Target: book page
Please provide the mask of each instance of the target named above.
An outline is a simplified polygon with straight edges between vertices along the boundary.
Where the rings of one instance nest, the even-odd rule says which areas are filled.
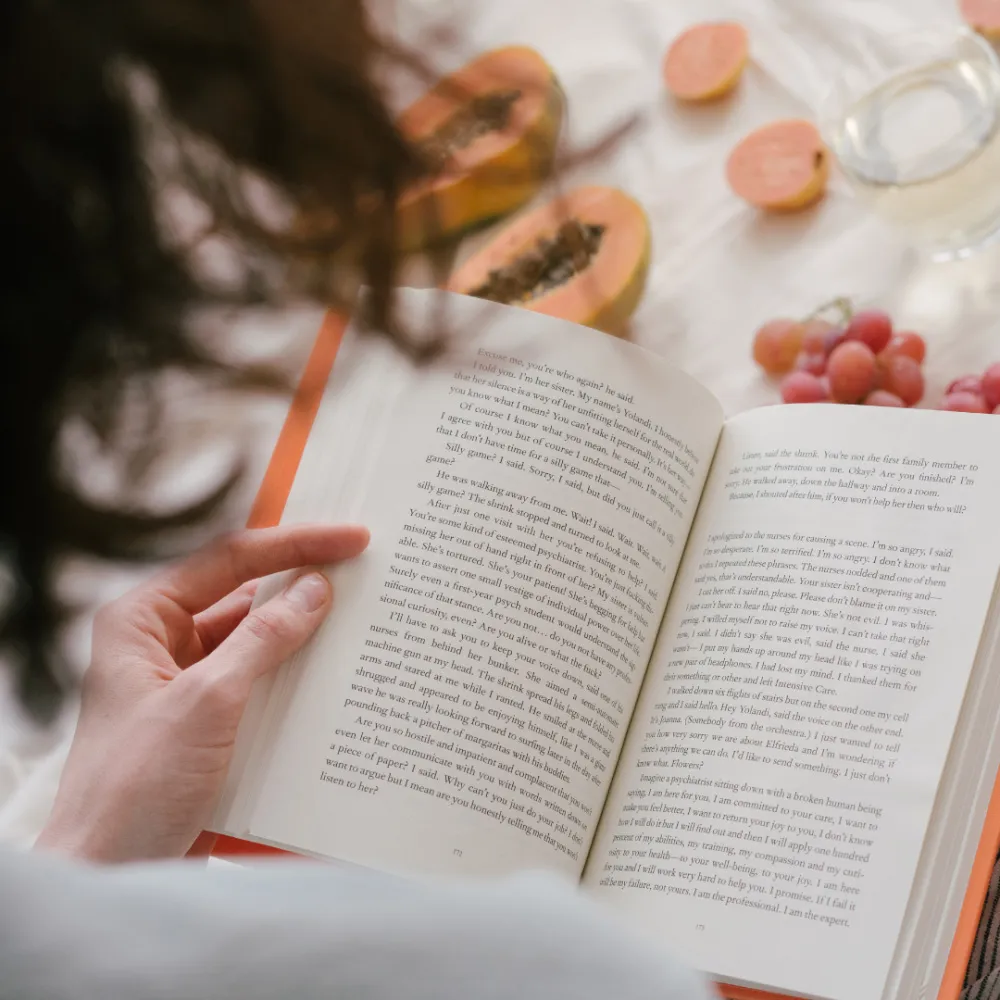
[[[364,472],[352,467],[317,474],[305,466],[295,508],[297,518],[358,519],[372,528],[372,546],[361,559],[335,573],[336,607],[309,650],[293,662],[288,704],[281,713],[247,824],[251,835],[313,853],[397,872],[490,874],[541,866],[580,876],[723,421],[717,401],[693,380],[641,350],[603,335],[524,311],[452,296],[448,316],[457,342],[450,354],[411,374],[369,434]],[[319,421],[330,441],[360,432],[355,422],[328,426]],[[411,315],[435,296],[410,292],[403,314]]]
[[[755,410],[727,423],[585,878],[586,884],[699,967],[720,979],[835,1000],[880,999],[1000,564],[1000,537],[994,528],[1000,492],[1000,422],[956,414],[814,406]]]

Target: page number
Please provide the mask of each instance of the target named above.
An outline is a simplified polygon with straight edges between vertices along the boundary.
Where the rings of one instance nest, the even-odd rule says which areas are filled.
[[[452,852],[454,856],[461,857],[463,856],[463,852],[462,849],[456,848],[454,848]]]
[[[705,925],[703,924],[698,924],[694,926],[697,931],[704,931],[705,929]]]

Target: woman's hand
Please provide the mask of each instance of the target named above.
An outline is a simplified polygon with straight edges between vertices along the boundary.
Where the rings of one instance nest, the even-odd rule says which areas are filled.
[[[365,528],[302,526],[241,532],[211,545],[100,610],[94,622],[92,661],[83,683],[81,715],[51,816],[36,845],[94,861],[113,862],[181,856],[189,849],[209,818],[227,772],[238,726],[255,679],[273,669],[302,646],[325,617],[333,596],[328,580],[315,570],[298,576],[284,592],[250,613],[254,580],[277,572],[339,562],[359,555],[369,542]]]

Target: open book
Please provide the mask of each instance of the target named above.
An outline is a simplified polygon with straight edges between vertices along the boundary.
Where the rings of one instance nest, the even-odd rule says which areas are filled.
[[[760,990],[827,1000],[884,1000],[957,995],[999,829],[989,805],[1000,758],[1000,672],[992,667],[998,634],[993,598],[1000,564],[1000,421],[960,414],[837,406],[768,407],[729,418],[706,389],[659,358],[624,342],[526,311],[451,295],[446,315],[455,333],[449,353],[418,370],[382,341],[346,335],[288,496],[284,519],[365,522],[372,546],[357,562],[335,570],[336,608],[309,646],[253,695],[214,831],[404,875],[493,875],[539,866],[566,874],[651,936],[711,975],[735,998]],[[431,321],[439,292],[403,294],[403,313],[415,324]]]

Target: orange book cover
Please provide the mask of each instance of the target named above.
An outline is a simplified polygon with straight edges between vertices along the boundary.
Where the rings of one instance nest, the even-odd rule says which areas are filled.
[[[323,397],[347,324],[345,316],[328,311],[317,335],[247,520],[247,528],[259,528],[273,526],[279,523],[318,409]],[[216,857],[286,855],[291,853],[279,849],[223,835],[204,834],[193,850],[198,854],[209,853]]]
[[[247,526],[253,528],[272,526],[279,523],[308,438],[347,326],[346,317],[331,312],[327,314],[317,336],[247,521]],[[1000,777],[998,773],[945,973],[937,1000],[958,1000],[974,942],[980,914],[986,897],[994,862],[1000,849]],[[210,853],[217,857],[283,855],[294,856],[290,852],[227,836],[204,835],[209,842],[199,839],[197,853]],[[719,994],[729,1000],[788,1000],[788,996],[735,986],[719,985]]]

